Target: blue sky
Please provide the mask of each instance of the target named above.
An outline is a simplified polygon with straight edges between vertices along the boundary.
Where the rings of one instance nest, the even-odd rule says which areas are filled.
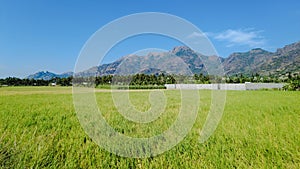
[[[264,0],[234,1],[232,0],[220,1],[213,0],[207,1],[195,0],[191,1],[185,0],[119,0],[88,1],[35,0],[18,1],[14,0],[0,0],[0,78],[11,76],[20,77],[22,78],[28,75],[39,71],[46,70],[58,73],[62,73],[68,71],[72,71],[79,53],[84,44],[93,33],[106,24],[120,17],[135,13],[146,12],[160,12],[167,13],[178,16],[187,20],[197,26],[206,34],[213,44],[220,56],[226,57],[233,52],[243,52],[258,47],[273,51],[280,47],[300,40],[300,0]],[[168,50],[181,43],[174,40],[163,37],[151,35],[153,36],[136,37],[131,38],[120,45],[115,47],[105,58],[103,62],[107,63],[115,60],[120,57],[145,48],[158,48]]]

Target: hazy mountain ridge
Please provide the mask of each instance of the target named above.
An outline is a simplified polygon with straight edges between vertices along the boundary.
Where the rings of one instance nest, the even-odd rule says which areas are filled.
[[[73,72],[68,72],[60,74],[56,74],[48,71],[41,71],[39,72],[38,72],[34,74],[30,75],[27,77],[28,79],[43,80],[50,80],[54,78],[65,78],[69,77],[73,75]]]
[[[300,72],[300,41],[278,49],[276,52],[270,52],[259,48],[253,49],[247,52],[237,52],[232,54],[226,58],[215,56],[206,56],[196,52],[185,46],[181,46],[175,47],[168,52],[160,52],[150,53],[145,56],[129,55],[123,57],[112,63],[93,67],[82,72],[76,74],[80,76],[110,75],[117,74],[120,72],[126,72],[123,74],[134,74],[139,73],[152,74],[156,74],[161,72],[165,72],[163,68],[167,68],[174,71],[170,73],[180,74],[184,70],[174,70],[180,68],[183,66],[177,66],[183,61],[188,68],[190,69],[192,73],[207,73],[205,68],[204,63],[208,63],[211,65],[221,62],[224,68],[225,74],[229,75],[242,74],[249,75],[257,73],[264,75],[270,74],[275,75],[285,74],[289,72],[293,73]],[[72,75],[72,72],[58,75],[50,72],[39,72],[35,74],[28,76],[28,78],[39,79],[47,79],[55,77],[67,77]]]

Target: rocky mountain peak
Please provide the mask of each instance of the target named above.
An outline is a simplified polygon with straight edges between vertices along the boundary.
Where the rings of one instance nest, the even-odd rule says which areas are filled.
[[[186,55],[188,56],[192,54],[195,54],[195,52],[190,48],[186,46],[176,46],[178,47],[174,47],[171,52],[172,53],[178,56]]]
[[[293,52],[293,51],[298,53],[300,48],[300,40],[299,42],[293,43],[285,46],[285,47],[277,49],[276,53],[280,55],[290,53],[288,52]]]
[[[266,53],[268,52],[260,48],[256,48],[249,51],[251,52],[249,53],[254,54]]]

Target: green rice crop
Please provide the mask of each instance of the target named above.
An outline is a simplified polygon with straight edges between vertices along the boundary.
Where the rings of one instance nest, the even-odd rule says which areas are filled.
[[[92,141],[81,127],[75,112],[72,99],[72,89],[68,87],[2,87],[0,91],[0,168],[300,168],[300,92],[280,91],[228,91],[225,109],[220,123],[213,135],[203,144],[199,143],[199,133],[204,124],[207,113],[210,107],[211,97],[211,92],[206,90],[200,91],[200,107],[197,119],[192,129],[183,141],[169,151],[157,156],[148,158],[130,158],[120,157],[105,150]],[[107,121],[117,132],[136,137],[149,137],[165,130],[174,122],[180,108],[180,92],[175,90],[163,90],[168,100],[165,111],[157,120],[147,124],[138,124],[127,120],[115,109],[110,91],[100,90],[96,95],[99,108]],[[133,91],[129,93],[131,102],[138,110],[145,111],[151,107],[148,98],[150,91]]]

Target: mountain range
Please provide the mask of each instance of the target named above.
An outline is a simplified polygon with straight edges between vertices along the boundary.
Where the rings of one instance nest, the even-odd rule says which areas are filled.
[[[69,77],[73,75],[73,72],[68,72],[60,74],[56,74],[48,71],[41,71],[39,72],[38,72],[34,74],[28,76],[27,78],[29,79],[33,79],[37,80],[41,79],[46,80],[50,80],[57,77],[60,78],[65,78]]]
[[[132,55],[128,55],[121,58],[114,62],[93,67],[87,70],[78,73],[79,76],[86,76],[122,74],[133,74],[138,73],[153,74],[163,72],[169,69],[168,73],[181,74],[190,70],[193,73],[201,73],[205,74],[207,73],[204,62],[213,64],[222,62],[225,74],[229,75],[242,74],[247,75],[256,74],[281,76],[289,72],[294,73],[300,73],[300,41],[285,46],[285,47],[277,49],[275,52],[271,52],[258,48],[253,49],[247,52],[237,52],[233,53],[226,58],[215,56],[206,56],[196,52],[185,46],[178,46],[167,52],[151,52],[144,56]],[[39,72],[26,78],[41,79],[50,79],[54,77],[67,77],[74,74],[71,72],[60,74],[56,74],[49,72]]]

